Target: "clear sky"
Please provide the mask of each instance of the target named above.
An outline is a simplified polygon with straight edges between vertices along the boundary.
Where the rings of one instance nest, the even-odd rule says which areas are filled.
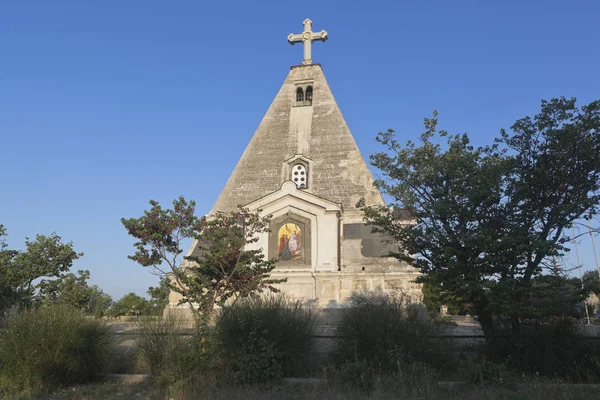
[[[364,157],[380,149],[374,139],[378,131],[394,128],[402,138],[416,139],[422,130],[422,121],[436,108],[440,114],[440,127],[454,133],[468,132],[476,144],[485,144],[520,117],[538,112],[541,98],[576,96],[582,105],[600,97],[600,2],[596,0],[412,1],[180,1],[59,1],[0,0],[0,222],[8,228],[10,246],[21,249],[26,236],[55,231],[86,255],[75,263],[75,269],[90,269],[93,282],[116,298],[131,291],[143,294],[158,279],[127,258],[133,244],[119,218],[140,216],[151,198],[167,204],[180,195],[197,200],[199,216],[209,211],[292,65],[302,61],[302,46],[287,44],[287,34],[301,32],[304,18],[312,18],[314,30],[328,30],[329,41],[313,45],[313,61],[322,63],[328,82]],[[589,238],[582,242],[582,260],[588,269],[595,265]]]

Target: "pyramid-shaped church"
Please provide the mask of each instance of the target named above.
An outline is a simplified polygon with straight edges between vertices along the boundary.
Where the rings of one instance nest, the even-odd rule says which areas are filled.
[[[384,291],[400,289],[410,294],[420,294],[420,286],[412,282],[418,275],[417,270],[406,264],[385,256],[389,250],[386,244],[364,224],[361,211],[355,206],[362,197],[369,205],[384,204],[381,194],[374,185],[372,176],[338,107],[325,78],[321,65],[311,61],[311,42],[327,40],[327,32],[312,32],[312,22],[306,19],[302,34],[289,34],[288,41],[292,44],[301,42],[304,46],[304,59],[301,65],[293,66],[213,207],[211,213],[234,211],[240,205],[272,216],[270,232],[262,235],[256,245],[262,249],[268,257],[278,259],[277,266],[271,276],[276,279],[287,278],[286,282],[279,285],[283,292],[292,297],[323,307],[334,307],[343,303],[356,291]],[[171,307],[176,306],[178,299],[171,297]]]

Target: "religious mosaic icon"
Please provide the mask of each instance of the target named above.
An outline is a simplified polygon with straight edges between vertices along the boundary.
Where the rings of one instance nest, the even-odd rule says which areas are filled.
[[[287,223],[282,225],[278,233],[278,256],[279,260],[288,261],[296,261],[302,259],[302,232],[299,226],[293,223]]]

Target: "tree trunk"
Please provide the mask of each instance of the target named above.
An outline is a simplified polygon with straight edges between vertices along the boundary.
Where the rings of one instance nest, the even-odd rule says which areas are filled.
[[[488,310],[483,307],[477,307],[476,305],[476,309],[478,316],[478,320],[481,325],[486,340],[489,344],[495,337],[495,332],[493,320],[493,314]]]
[[[513,337],[516,338],[520,335],[521,331],[521,327],[520,320],[519,316],[515,313],[514,312],[511,316],[511,329]]]

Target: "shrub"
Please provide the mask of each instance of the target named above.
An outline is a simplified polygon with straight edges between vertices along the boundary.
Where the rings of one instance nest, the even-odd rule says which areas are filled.
[[[349,362],[340,365],[336,368],[330,368],[326,369],[326,374],[328,382],[343,389],[357,390],[364,393],[371,393],[375,386],[377,377],[376,372],[372,366],[364,360],[363,361]]]
[[[162,398],[188,398],[190,392],[197,394],[201,392],[215,386],[217,377],[220,373],[221,369],[216,349],[213,332],[207,327],[199,327],[195,332],[186,332],[185,328],[189,322],[180,318],[175,314],[168,314],[164,319],[152,317],[143,317],[138,320],[139,334],[136,345],[141,364],[151,373],[154,386]],[[196,395],[190,395],[192,399]]]
[[[342,339],[338,348],[337,361],[343,363],[350,361],[366,361],[382,372],[392,372],[397,371],[405,364],[410,364],[417,361],[436,367],[444,365],[448,357],[438,336],[444,331],[445,327],[428,320],[426,311],[421,304],[413,303],[407,298],[401,294],[393,295],[378,295],[372,293],[354,295],[351,299],[350,305],[344,310],[343,315],[339,328]]]
[[[510,333],[510,325],[498,324],[498,333],[492,340],[488,342],[487,355],[493,361],[505,363],[511,368],[519,372],[535,376],[540,375],[555,378],[560,378],[578,382],[594,382],[600,380],[600,345],[599,341],[581,334],[573,319],[560,317],[554,317],[545,319],[522,321],[520,334],[514,335]]]
[[[148,369],[156,383],[161,387],[170,385],[183,379],[189,375],[190,370],[193,366],[193,350],[189,338],[184,335],[183,322],[172,314],[163,319],[159,319],[148,317],[141,317],[138,321],[139,335],[136,342],[137,350],[143,364]]]
[[[112,341],[108,327],[100,321],[83,316],[80,312],[68,306],[53,305],[32,310],[26,310],[7,319],[4,328],[0,330],[0,386],[5,394],[27,393],[32,394],[42,390],[86,381],[94,374],[100,372],[107,363],[111,353]]]
[[[224,307],[220,317],[217,321],[215,331],[223,363],[227,366],[231,383],[238,384],[269,382],[277,381],[283,377],[301,374],[310,363],[316,319],[311,311],[301,306],[299,302],[293,302],[282,296],[268,296],[240,300],[236,305]]]
[[[490,361],[485,356],[472,360],[463,360],[459,368],[460,375],[467,383],[475,385],[489,385],[498,386],[506,384],[509,380],[507,364],[500,364]]]

